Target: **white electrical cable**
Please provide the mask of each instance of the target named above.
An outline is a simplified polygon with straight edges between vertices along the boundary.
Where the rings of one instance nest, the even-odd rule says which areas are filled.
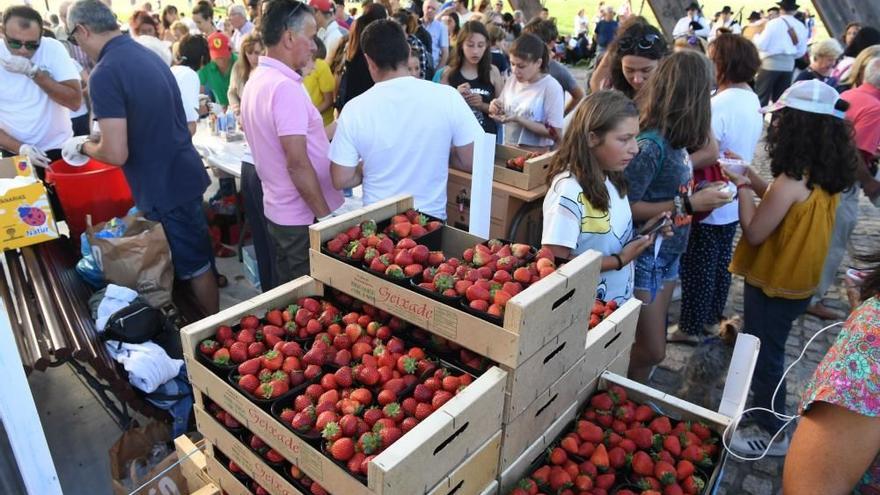
[[[143,483],[138,487],[128,494],[133,495],[137,493],[147,486],[163,476],[166,473],[177,466],[183,461],[187,459],[191,456],[198,452],[205,447],[205,443],[201,446],[198,446],[189,452],[183,457],[179,459],[171,465],[167,467],[157,474],[152,478]]]
[[[820,335],[826,331],[837,326],[841,326],[845,322],[838,322],[827,326],[820,330],[810,338],[802,350],[798,358],[790,364],[783,374],[775,389],[771,399],[771,409],[756,407],[745,410],[736,417],[725,429],[722,435],[722,443],[725,450],[732,456],[742,461],[757,461],[763,459],[769,451],[773,443],[777,438],[788,426],[792,422],[799,418],[799,414],[789,416],[775,411],[774,405],[776,397],[789,372],[804,356],[806,351],[815,339]],[[728,444],[728,434],[732,437],[744,415],[753,411],[762,411],[771,413],[779,420],[785,421],[785,423],[771,438],[764,452],[758,457],[744,457],[737,454],[731,450]]]

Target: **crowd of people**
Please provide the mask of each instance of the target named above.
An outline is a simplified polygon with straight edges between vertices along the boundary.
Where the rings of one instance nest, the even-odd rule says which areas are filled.
[[[366,2],[359,12],[346,12],[343,0],[270,0],[231,5],[221,21],[209,0],[197,2],[187,17],[169,5],[156,15],[147,3],[123,26],[102,0],[64,2],[54,31],[30,6],[13,6],[4,11],[0,71],[0,149],[42,166],[62,156],[84,155],[123,168],[140,211],[163,224],[178,278],[189,281],[206,314],[217,311],[218,278],[202,204],[210,180],[190,138],[206,113],[232,111],[244,131],[254,162],[242,164],[241,186],[264,291],[308,272],[308,226],[333,216],[353,187],[361,187],[365,206],[398,193],[412,194],[418,210],[445,219],[448,167],[471,170],[474,146],[487,135],[498,142],[539,153],[553,151],[543,208],[542,244],[564,259],[592,249],[603,253],[598,298],[622,302],[633,297],[643,301],[628,376],[644,383],[665,357],[667,341],[697,344],[724,322],[733,274],[744,279],[743,331],[762,340],[752,386],[754,406],[784,414],[786,391],[782,379],[787,338],[794,320],[806,312],[826,320],[845,318],[821,302],[835,279],[855,227],[862,193],[876,203],[880,194],[880,30],[852,23],[840,39],[818,39],[811,15],[789,0],[747,17],[725,6],[710,23],[696,3],[689,5],[669,38],[643,17],[603,5],[594,20],[578,11],[573,39],[560,41],[558,25],[546,9],[530,20],[498,3],[425,0],[403,8],[396,1]],[[784,422],[775,414],[753,414],[733,437],[732,448],[744,454],[789,455],[784,484],[829,494],[880,484],[880,303],[877,271],[862,281],[863,303],[855,311],[806,392],[801,425],[772,439]],[[588,85],[582,88],[564,63],[571,50],[594,59]],[[680,283],[682,304],[678,329],[668,335],[667,322],[674,290]],[[770,161],[770,182],[751,166],[763,138]],[[817,444],[826,452],[852,452],[852,445],[862,445],[861,454],[836,463],[829,457],[810,455]]]

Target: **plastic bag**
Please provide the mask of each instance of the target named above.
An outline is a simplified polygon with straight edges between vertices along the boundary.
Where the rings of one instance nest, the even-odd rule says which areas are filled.
[[[83,257],[77,262],[76,270],[85,281],[95,288],[103,288],[106,284],[103,272],[96,262],[91,249],[91,245],[85,232],[80,235],[81,256]],[[97,238],[107,239],[123,237],[128,227],[122,219],[114,217],[104,224],[103,228],[93,235]]]

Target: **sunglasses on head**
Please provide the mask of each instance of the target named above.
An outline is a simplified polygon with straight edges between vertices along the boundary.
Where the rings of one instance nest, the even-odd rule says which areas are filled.
[[[620,51],[629,51],[634,49],[637,47],[641,50],[650,50],[657,44],[660,39],[660,36],[656,34],[646,34],[640,38],[626,37],[619,40],[618,44]]]
[[[36,51],[40,45],[40,41],[23,41],[7,37],[6,38],[6,42],[9,48],[17,50],[23,47],[30,51]]]

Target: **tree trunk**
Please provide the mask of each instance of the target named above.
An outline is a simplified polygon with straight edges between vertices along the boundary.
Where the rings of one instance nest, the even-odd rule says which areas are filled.
[[[525,22],[526,22],[539,15],[543,7],[541,0],[507,0],[514,9],[523,11]]]

